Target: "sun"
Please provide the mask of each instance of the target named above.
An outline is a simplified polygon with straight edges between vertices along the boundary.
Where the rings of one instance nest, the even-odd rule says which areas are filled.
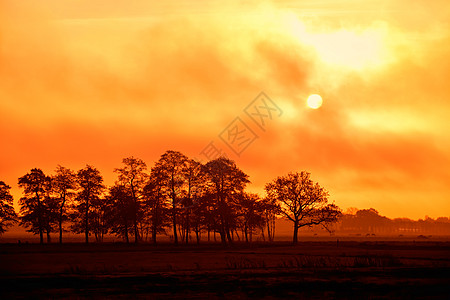
[[[307,105],[309,108],[316,109],[320,108],[322,105],[323,101],[321,96],[317,94],[311,94],[307,99]]]

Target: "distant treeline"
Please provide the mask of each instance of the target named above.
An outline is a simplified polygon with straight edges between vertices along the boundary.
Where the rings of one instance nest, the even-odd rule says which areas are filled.
[[[406,218],[397,218],[391,219],[380,215],[378,211],[373,208],[360,210],[354,208],[350,209],[340,217],[339,221],[333,224],[332,229],[333,233],[340,235],[351,235],[370,236],[377,235],[388,236],[393,235],[397,236],[408,235],[421,235],[425,238],[429,235],[450,235],[450,218],[446,217],[441,217],[434,219],[427,217],[425,219],[413,220]],[[311,232],[319,233],[320,228],[317,228]]]
[[[398,218],[392,219],[379,215],[378,211],[372,208],[369,209],[359,210],[354,213],[344,214],[336,226],[337,231],[341,233],[347,232],[383,235],[411,235],[418,234],[427,235],[431,234],[440,235],[450,235],[450,219],[447,217],[440,217],[436,219],[429,218],[421,219],[416,221],[406,218]]]
[[[169,235],[175,244],[180,242],[189,243],[192,239],[199,243],[206,234],[208,242],[218,234],[222,243],[226,244],[238,240],[252,241],[253,235],[258,234],[263,240],[272,241],[274,237],[276,217],[282,216],[293,222],[293,243],[297,242],[297,234],[300,227],[321,225],[327,228],[337,221],[341,214],[337,206],[328,203],[329,193],[317,183],[312,181],[308,172],[302,171],[277,177],[265,186],[265,197],[245,191],[246,185],[250,182],[247,175],[230,159],[220,157],[204,164],[189,158],[180,152],[168,150],[148,171],[145,161],[133,157],[123,158],[122,167],[113,170],[118,175],[115,184],[108,187],[103,184],[103,177],[98,169],[90,165],[76,171],[58,165],[53,175],[46,175],[40,168],[35,168],[17,180],[24,194],[19,200],[20,211],[18,215],[14,210],[10,186],[0,180],[0,235],[16,222],[40,238],[40,243],[44,243],[44,234],[50,240],[51,233],[59,232],[59,242],[62,243],[64,232],[70,231],[77,234],[83,233],[87,244],[91,235],[100,243],[106,234],[112,234],[121,238],[128,243],[132,239],[137,243],[143,241],[157,242],[157,236],[163,234]]]

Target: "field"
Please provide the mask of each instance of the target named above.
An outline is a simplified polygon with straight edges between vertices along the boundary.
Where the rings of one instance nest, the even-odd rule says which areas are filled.
[[[410,298],[419,299],[448,299],[450,292],[450,241],[396,241],[392,240],[360,241],[342,240],[338,241],[304,241],[293,247],[287,242],[248,244],[237,244],[227,247],[215,244],[173,246],[169,244],[151,245],[129,245],[116,243],[83,245],[74,243],[62,245],[12,244],[0,244],[0,299],[25,298],[128,298],[183,299],[249,298],[260,299],[294,298],[387,299]]]

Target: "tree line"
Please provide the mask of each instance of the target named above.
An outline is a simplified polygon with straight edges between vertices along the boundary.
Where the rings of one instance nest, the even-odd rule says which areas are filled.
[[[421,234],[450,235],[450,218],[446,217],[441,217],[434,219],[427,217],[425,219],[413,220],[406,218],[397,218],[391,219],[385,216],[380,215],[378,211],[374,208],[358,210],[354,208],[348,210],[348,212],[343,214],[339,221],[335,224],[336,232],[344,234],[377,235],[395,235],[399,236],[404,235],[419,235]]]
[[[228,244],[237,239],[251,242],[253,235],[260,234],[264,240],[273,241],[275,233],[275,221],[277,217],[284,217],[293,222],[293,242],[297,244],[299,227],[320,225],[327,228],[341,216],[340,210],[336,205],[328,203],[329,193],[310,178],[310,173],[303,171],[280,176],[265,185],[265,197],[245,191],[250,177],[230,159],[221,156],[204,164],[188,157],[180,152],[169,150],[162,155],[149,170],[142,159],[131,157],[124,158],[121,167],[113,170],[118,175],[114,185],[107,187],[99,170],[90,164],[77,171],[58,165],[53,175],[46,175],[40,168],[34,168],[18,179],[18,184],[24,194],[19,200],[20,212],[15,214],[10,187],[0,180],[0,234],[17,221],[34,235],[39,235],[40,243],[44,243],[44,234],[50,243],[50,233],[59,232],[59,242],[63,243],[63,233],[68,230],[74,233],[84,234],[86,244],[92,234],[97,242],[101,242],[106,234],[113,234],[128,243],[132,240],[136,243],[150,240],[155,244],[159,234],[170,234],[174,243],[189,243],[193,235],[197,244],[205,234],[209,241],[218,234],[223,244]]]

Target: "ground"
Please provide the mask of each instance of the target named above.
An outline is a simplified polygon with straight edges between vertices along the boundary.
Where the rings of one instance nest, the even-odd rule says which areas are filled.
[[[85,245],[74,243],[61,245],[15,244],[0,244],[0,299],[23,298],[131,298],[176,299],[252,298],[256,299],[301,298],[329,298],[388,299],[397,298],[432,299],[447,299],[450,294],[450,241],[396,241],[391,239],[386,241],[380,240],[351,241],[347,240],[301,242],[295,247],[286,242],[248,244],[237,244],[227,247],[216,244],[177,246],[169,244],[151,245],[147,244],[139,245],[114,243]]]

